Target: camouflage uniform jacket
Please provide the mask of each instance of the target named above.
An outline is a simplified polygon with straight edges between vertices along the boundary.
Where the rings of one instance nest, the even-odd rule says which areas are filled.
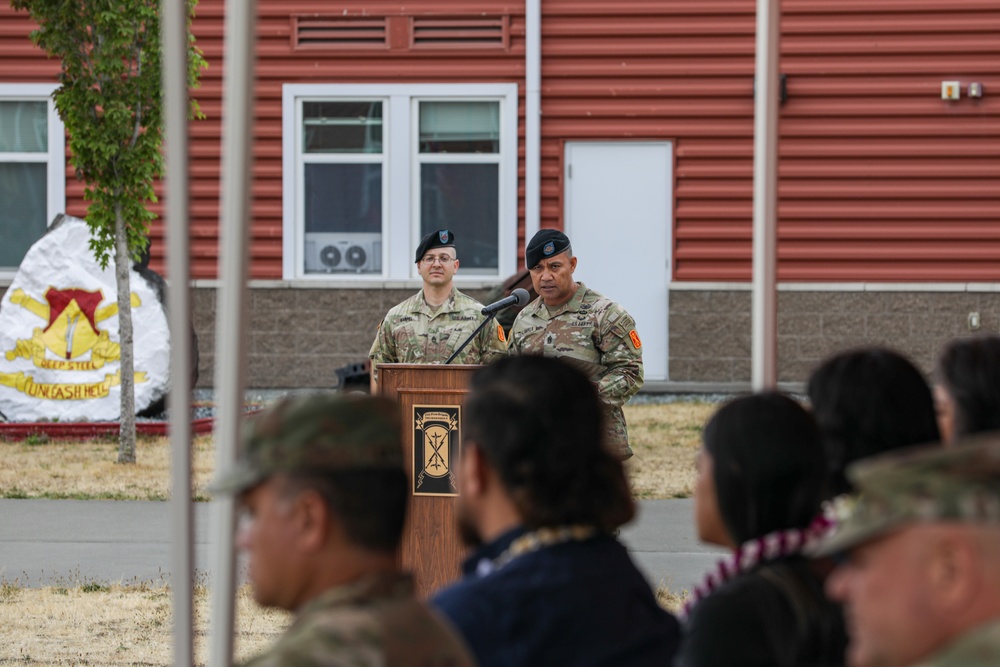
[[[372,375],[377,381],[377,366],[382,363],[444,363],[483,320],[482,304],[453,288],[450,297],[435,311],[425,302],[423,290],[390,309],[379,326],[376,338],[369,353],[372,363]],[[506,354],[506,340],[499,325],[491,322],[462,351],[453,363],[486,364]]]
[[[1000,664],[1000,619],[996,619],[972,630],[936,654],[919,663],[917,667],[981,667],[994,666]]]
[[[350,665],[360,667],[412,666],[417,667],[472,667],[474,662],[458,635],[436,614],[415,599],[411,577],[399,574],[377,574],[328,590],[304,606],[286,632],[269,650],[247,663],[247,667],[314,667]]]
[[[563,358],[579,368],[596,383],[601,399],[608,407],[608,445],[625,459],[632,456],[622,407],[643,385],[643,369],[640,339],[636,333],[634,320],[620,305],[579,283],[576,292],[568,302],[550,311],[540,297],[528,305],[518,314],[510,331],[508,354],[541,354],[545,356]]]

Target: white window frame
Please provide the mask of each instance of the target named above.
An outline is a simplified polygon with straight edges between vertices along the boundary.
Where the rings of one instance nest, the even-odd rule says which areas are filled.
[[[498,244],[498,270],[496,274],[456,274],[456,282],[478,283],[501,280],[517,270],[517,228],[518,92],[516,83],[500,84],[284,84],[282,110],[283,171],[283,209],[282,272],[284,280],[317,281],[353,286],[359,283],[411,281],[419,278],[412,255],[419,240],[419,174],[421,158],[418,153],[417,112],[421,101],[496,101],[500,103],[500,156],[491,155],[487,161],[499,161]],[[383,253],[381,274],[305,274],[303,261],[304,243],[304,162],[301,151],[302,101],[319,99],[332,101],[365,99],[383,101]],[[344,162],[348,156],[338,155],[336,161]]]
[[[47,135],[48,150],[44,153],[0,153],[0,162],[47,162],[47,206],[46,217],[48,226],[59,213],[65,212],[66,204],[66,153],[64,125],[57,112],[52,95],[59,84],[46,83],[32,84],[20,83],[16,84],[0,83],[0,101],[47,101]],[[0,267],[0,280],[12,279],[18,267]]]

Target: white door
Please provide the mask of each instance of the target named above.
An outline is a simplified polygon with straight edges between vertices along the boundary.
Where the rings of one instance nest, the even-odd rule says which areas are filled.
[[[589,287],[623,305],[635,319],[642,343],[645,379],[665,381],[668,377],[668,286],[670,271],[670,244],[672,188],[672,146],[670,142],[567,142],[565,151],[565,227],[579,262],[575,276]]]

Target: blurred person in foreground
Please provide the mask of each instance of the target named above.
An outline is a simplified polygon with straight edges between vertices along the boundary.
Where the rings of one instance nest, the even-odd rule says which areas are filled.
[[[826,359],[810,376],[807,389],[814,416],[822,433],[829,477],[825,494],[831,498],[847,493],[852,489],[844,471],[851,462],[894,449],[939,441],[940,437],[931,390],[922,373],[904,356],[892,350],[878,347],[866,347],[838,353]]]
[[[251,420],[235,467],[223,473],[213,485],[213,492],[237,494],[242,515],[236,545],[249,554],[249,576],[257,603],[294,612],[296,620],[269,650],[247,663],[253,667],[351,665],[465,666],[474,664],[462,642],[446,623],[414,598],[412,579],[397,570],[396,553],[403,527],[409,491],[402,458],[401,430],[398,407],[388,399],[328,394],[314,394],[284,399]]]
[[[464,408],[463,453],[458,476],[459,492],[457,511],[460,533],[474,550],[463,565],[463,579],[430,600],[458,627],[481,666],[507,667],[519,665],[628,666],[669,665],[677,646],[679,633],[676,619],[659,606],[653,592],[613,532],[634,517],[635,507],[621,461],[602,442],[604,414],[595,388],[585,375],[560,360],[536,356],[506,358],[475,373]]]
[[[860,462],[848,471],[860,496],[847,518],[819,550],[819,554],[834,556],[841,563],[827,579],[828,595],[843,602],[849,625],[848,663],[853,667],[986,667],[1000,664],[1000,436],[992,434],[972,439],[955,449],[924,447]]]
[[[820,514],[825,466],[820,433],[811,415],[795,401],[780,393],[768,392],[739,397],[722,406],[709,420],[703,433],[694,497],[695,523],[700,541],[732,550],[691,593],[677,667],[832,667],[842,665],[847,638],[841,609],[825,597],[823,589],[825,570],[802,553],[804,549],[819,542],[827,527]]]
[[[938,360],[935,376],[934,395],[942,441],[948,445],[969,434],[996,430],[1000,430],[1000,336],[991,335],[955,339],[946,346]]]

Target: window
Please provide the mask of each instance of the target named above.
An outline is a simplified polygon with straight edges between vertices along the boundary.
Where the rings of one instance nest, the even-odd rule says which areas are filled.
[[[57,86],[46,84],[0,84],[0,201],[3,205],[0,209],[0,276],[11,277],[27,251],[45,232],[50,221],[65,208],[65,141],[63,127],[50,96]]]
[[[283,272],[285,279],[396,280],[417,278],[412,252],[424,234],[445,227],[456,233],[461,269],[457,278],[492,279],[504,277],[516,271],[516,226],[517,88],[515,84],[422,85],[289,85],[284,86],[284,209]]]

